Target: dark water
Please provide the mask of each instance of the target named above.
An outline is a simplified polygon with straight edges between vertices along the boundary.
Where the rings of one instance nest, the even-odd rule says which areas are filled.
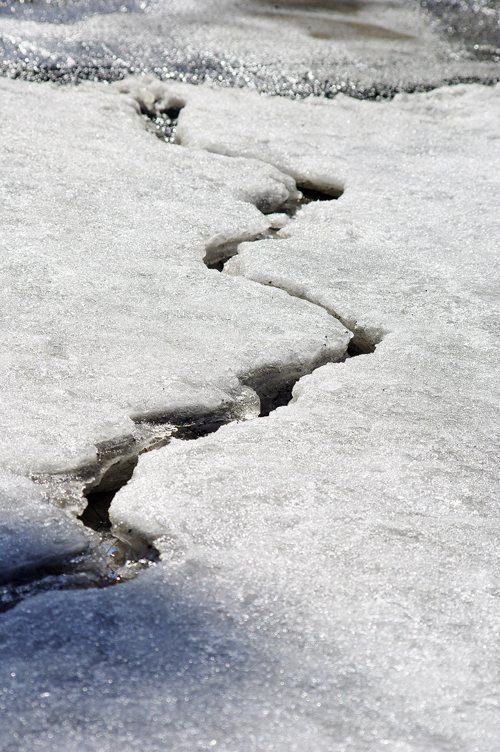
[[[439,20],[443,33],[460,41],[471,53],[483,58],[488,55],[496,61],[500,60],[500,0],[416,0],[425,11]],[[0,0],[0,16],[54,24],[71,24],[91,16],[115,13],[143,13],[147,11],[158,11],[162,4],[143,0]],[[282,0],[276,3],[270,3],[265,0],[254,0],[248,6],[254,5],[257,11],[263,11],[270,14],[278,12],[282,14],[286,9],[311,11],[312,22],[314,25],[314,13],[318,11],[329,11],[336,14],[352,15],[365,7],[369,7],[369,3],[361,0]],[[324,33],[326,37],[332,35],[323,21]],[[338,34],[342,35],[345,29],[339,29]],[[320,27],[321,21],[315,22]],[[360,33],[367,33],[362,28]],[[392,33],[388,30],[389,38]]]

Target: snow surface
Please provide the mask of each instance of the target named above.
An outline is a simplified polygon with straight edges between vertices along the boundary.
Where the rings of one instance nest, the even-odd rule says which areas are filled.
[[[130,482],[114,497],[110,512],[117,534],[155,544],[163,560],[131,582],[103,590],[51,592],[29,598],[0,619],[0,741],[6,751],[206,750],[304,752],[497,752],[500,733],[498,718],[498,442],[498,194],[500,87],[463,86],[376,103],[349,99],[292,101],[206,88],[143,82],[72,90],[1,81],[9,209],[5,253],[8,297],[7,331],[13,378],[4,387],[2,462],[17,472],[61,476],[57,504],[77,508],[70,480],[98,481],[105,445],[130,456],[150,440],[140,418],[209,415],[255,418],[232,423],[197,441],[178,441],[142,456]],[[376,352],[318,368],[296,384],[293,403],[259,419],[251,384],[271,363],[311,369],[326,334],[332,359],[340,358],[349,338],[328,310],[352,329],[358,348]],[[133,105],[149,92],[156,98],[183,97],[176,144],[163,144],[147,132]],[[304,185],[345,190],[340,199],[307,204],[270,239],[247,241],[281,223],[272,212],[294,190],[288,174]],[[244,239],[221,275],[201,262],[208,246],[234,242]],[[263,200],[271,214],[257,211]]]
[[[143,440],[138,423],[147,419],[174,421],[217,413],[242,417],[255,414],[257,399],[251,385],[264,392],[288,372],[302,375],[323,361],[343,357],[350,335],[336,320],[312,305],[291,300],[286,293],[223,277],[203,264],[206,247],[255,236],[271,224],[254,205],[262,201],[271,210],[296,192],[292,179],[257,161],[230,159],[160,143],[146,131],[134,108],[117,92],[88,86],[69,90],[1,80],[5,210],[2,229],[3,327],[1,464],[12,472],[38,475],[80,471],[87,482],[104,466],[110,442],[124,455],[128,443]]]
[[[342,182],[345,192],[337,201],[308,204],[275,238],[241,245],[223,271],[280,287],[325,307],[378,345],[374,354],[318,369],[294,388],[295,402],[262,420],[222,428],[217,434],[192,444],[177,442],[141,459],[132,481],[114,499],[110,515],[119,531],[140,530],[162,553],[168,573],[189,561],[206,590],[217,593],[228,612],[251,632],[285,642],[287,654],[306,655],[323,678],[312,697],[332,703],[346,661],[363,686],[354,695],[342,693],[342,711],[329,704],[314,730],[303,730],[312,692],[297,707],[299,749],[495,749],[500,734],[496,719],[498,635],[498,470],[495,463],[498,410],[497,264],[500,88],[459,87],[416,96],[399,96],[390,104],[359,102],[339,97],[334,102],[273,102],[244,92],[195,91],[181,114],[177,138],[187,145],[229,154],[259,157],[324,190],[326,180]],[[348,705],[356,720],[339,740],[337,723]],[[276,702],[283,709],[295,703],[293,682],[286,700]],[[277,748],[289,749],[290,741],[283,738]]]

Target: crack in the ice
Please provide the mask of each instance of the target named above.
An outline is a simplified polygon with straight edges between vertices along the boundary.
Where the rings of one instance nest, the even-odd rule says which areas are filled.
[[[82,556],[80,561],[76,564],[72,563],[67,567],[60,567],[42,572],[37,571],[23,580],[15,579],[0,586],[0,614],[8,611],[27,598],[55,590],[85,590],[95,587],[103,587],[103,579],[94,573],[88,566],[88,561]]]
[[[383,337],[381,330],[371,333],[364,327],[360,326],[355,322],[350,321],[330,306],[323,303],[313,296],[307,294],[293,283],[280,282],[263,278],[256,280],[250,280],[260,284],[282,290],[291,296],[308,301],[312,304],[322,308],[353,334],[348,346],[347,353],[349,357],[373,353]],[[278,241],[283,239],[279,234],[280,228],[270,227],[266,230],[250,237],[242,235],[240,239],[215,246],[211,244],[206,247],[206,253],[203,260],[207,267],[222,272],[226,263],[233,257],[238,255],[238,247],[243,242],[256,242],[272,240]],[[302,194],[300,198],[292,201],[286,201],[281,208],[276,208],[274,214],[283,213],[288,215],[292,221],[304,205],[317,201],[330,201],[338,199],[343,193],[342,189],[328,194],[318,188],[309,188],[297,183],[297,188]]]
[[[151,87],[143,88],[137,93],[135,98],[140,112],[144,119],[146,129],[152,132],[160,139],[168,143],[177,143],[175,133],[180,112],[185,105],[185,101],[180,97],[166,93],[163,87]]]
[[[111,556],[126,560],[133,548],[127,552],[125,543],[113,537],[109,515],[109,509],[114,495],[124,482],[116,483],[120,476],[116,473],[110,482],[109,470],[102,475],[100,483],[86,494],[88,506],[80,518],[86,525],[103,534],[103,545],[107,545],[112,552]],[[281,406],[286,406],[291,401],[294,386],[305,373],[303,367],[290,368],[286,376],[282,370],[277,374],[256,374],[241,381],[256,392],[261,404],[260,417],[265,417]],[[172,424],[172,416],[157,416],[156,424],[170,424],[172,431],[168,438],[160,439],[158,444],[145,448],[136,455],[135,461],[129,468],[125,482],[131,478],[140,453],[163,446],[169,442],[171,437],[186,440],[194,440],[216,431],[223,425],[238,419],[233,416],[212,414],[197,421]],[[222,271],[226,262],[238,253],[238,246],[245,241],[259,241],[271,238],[280,239],[278,234],[279,228],[270,227],[266,232],[250,237],[243,232],[239,239],[217,245],[208,245],[203,260],[208,268]],[[302,298],[324,309],[354,334],[344,357],[353,357],[357,355],[373,352],[377,343],[369,340],[366,335],[347,326],[347,322],[332,309],[304,294],[300,294],[290,286],[274,283],[270,280],[260,284],[276,287],[295,297]],[[286,213],[292,220],[303,206],[313,201],[335,200],[341,194],[340,190],[335,196],[319,190],[298,186],[302,195],[299,199],[286,202],[273,213]],[[157,553],[151,545],[147,553],[141,545],[141,553],[146,563],[150,564]],[[327,363],[329,359],[311,365],[310,372]],[[116,485],[115,489],[109,490],[110,483]],[[151,416],[148,421],[139,421],[145,424],[152,422]],[[275,384],[270,386],[270,380],[274,377]]]
[[[136,426],[134,434],[97,445],[97,463],[66,476],[40,476],[33,478],[45,486],[47,495],[67,506],[70,496],[79,504],[84,497],[87,505],[78,518],[88,530],[93,530],[88,553],[68,566],[68,571],[35,573],[23,583],[12,583],[15,591],[9,608],[24,598],[47,590],[112,585],[136,576],[139,570],[159,561],[159,553],[150,543],[131,537],[124,541],[114,535],[109,515],[110,506],[114,496],[132,477],[140,455],[166,445],[173,439],[195,440],[218,430],[221,426],[244,419],[243,408],[237,398],[213,412],[197,415],[180,413],[176,414],[141,415],[132,418]],[[301,377],[332,361],[331,357],[318,358],[308,364],[291,364],[286,368],[269,367],[240,377],[242,392],[239,398],[243,404],[251,393],[260,404],[260,417],[268,416],[271,412],[291,401],[293,388]],[[222,271],[226,262],[238,253],[238,246],[245,241],[280,240],[279,229],[295,218],[302,206],[313,201],[328,201],[337,199],[343,192],[328,193],[312,186],[296,184],[302,195],[297,199],[288,200],[273,210],[274,219],[267,230],[253,236],[243,232],[240,237],[225,243],[208,245],[203,260],[208,268]],[[162,87],[156,92],[145,89],[138,100],[140,111],[148,123],[147,127],[166,142],[175,142],[175,128],[179,113],[185,103],[178,98],[169,96]],[[268,280],[256,282],[281,289],[294,297],[302,298],[324,309],[354,334],[342,359],[373,351],[380,338],[375,341],[327,306],[289,285]],[[281,214],[286,215],[283,222],[277,218]]]
[[[175,135],[176,127],[177,127],[180,108],[170,108],[165,111],[156,113],[153,116],[143,112],[146,117],[146,128],[154,133],[159,139],[169,143],[177,143]]]
[[[311,202],[336,200],[343,194],[343,190],[339,189],[328,193],[318,188],[309,188],[299,183],[295,185],[301,194],[299,198],[289,199],[279,206],[273,209],[272,214],[276,217],[283,214],[285,221],[276,221],[264,231],[257,234],[242,233],[240,237],[217,245],[211,242],[206,246],[203,261],[208,268],[222,271],[226,262],[238,253],[238,246],[243,242],[250,242],[271,239],[281,240],[279,232],[288,222],[287,217],[292,221],[303,207]]]

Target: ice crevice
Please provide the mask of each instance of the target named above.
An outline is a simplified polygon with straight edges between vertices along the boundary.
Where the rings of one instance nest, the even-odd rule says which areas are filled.
[[[270,275],[255,275],[252,279],[260,284],[283,290],[293,297],[308,301],[312,304],[324,309],[330,315],[336,319],[353,334],[347,349],[347,356],[354,357],[359,355],[373,353],[377,346],[382,340],[384,335],[381,329],[374,327],[366,327],[359,325],[357,321],[346,317],[339,313],[326,302],[322,302],[320,297],[305,290],[303,286],[296,284],[291,280],[276,278],[269,278]],[[237,256],[231,258],[231,264],[229,268],[223,267],[227,273],[236,275],[240,274],[241,262]]]
[[[323,309],[353,334],[348,346],[347,355],[351,357],[363,354],[374,353],[377,344],[382,341],[384,334],[380,328],[362,326],[354,319],[346,317],[333,308],[330,303],[322,301],[320,296],[307,291],[303,286],[285,278],[270,277],[270,275],[260,274],[250,276],[244,274],[244,262],[239,255],[239,251],[250,249],[252,243],[268,241],[277,241],[281,240],[279,232],[288,222],[281,219],[278,211],[271,220],[271,227],[266,231],[250,238],[242,236],[239,240],[234,240],[217,245],[212,243],[207,247],[204,262],[208,268],[236,276],[243,276],[259,284],[282,290],[291,296],[304,300]],[[283,215],[293,217],[302,206],[315,200],[332,200],[336,198],[317,191],[310,191],[297,201],[298,207],[290,216],[287,205],[283,210]],[[320,195],[311,199],[311,194]]]
[[[77,516],[89,532],[91,542],[86,561],[99,575],[81,586],[107,586],[132,578],[142,568],[150,566],[159,560],[159,553],[150,542],[137,531],[114,531],[110,521],[109,510],[114,496],[132,477],[140,455],[165,446],[173,439],[196,440],[216,431],[223,425],[269,415],[273,411],[288,404],[293,398],[293,390],[298,381],[318,368],[332,362],[341,362],[356,355],[371,353],[382,338],[378,332],[369,332],[346,318],[292,281],[272,278],[253,278],[247,276],[247,281],[279,289],[290,296],[301,299],[324,310],[353,334],[342,353],[333,355],[326,347],[310,355],[287,362],[263,364],[253,370],[237,374],[239,388],[227,401],[216,408],[200,407],[198,412],[180,406],[175,412],[141,413],[130,416],[134,424],[133,433],[96,444],[97,458],[91,464],[60,474],[34,477],[45,489],[47,498]],[[342,194],[342,189],[325,190],[324,186],[303,183],[295,177],[280,170],[283,181],[281,197],[258,189],[251,202],[267,220],[267,228],[259,231],[236,229],[229,238],[225,231],[205,243],[203,262],[211,270],[216,270],[226,275],[243,276],[239,252],[243,246],[282,241],[281,230],[296,219],[303,206],[312,202],[337,200]],[[143,118],[145,127],[167,143],[176,144],[175,128],[179,114],[186,103],[180,95],[165,90],[165,86],[158,81],[157,91],[154,84],[134,92],[137,113]],[[28,588],[22,597],[33,594]]]
[[[146,129],[155,134],[159,139],[169,143],[177,143],[175,133],[179,115],[186,103],[182,96],[166,90],[159,80],[147,86],[138,86],[133,89],[133,98],[137,105],[139,113],[143,118]]]
[[[329,184],[318,185],[314,180],[280,164],[279,171],[293,181],[295,188],[283,202],[278,205],[263,194],[254,204],[269,219],[269,228],[257,234],[243,231],[228,238],[216,236],[207,243],[203,260],[207,268],[235,275],[240,275],[260,284],[280,289],[292,296],[309,302],[324,309],[353,334],[347,353],[350,357],[374,352],[376,345],[382,341],[384,333],[380,328],[363,326],[354,319],[345,316],[319,297],[288,279],[269,278],[265,275],[254,276],[244,275],[241,260],[237,258],[241,244],[265,241],[277,241],[281,239],[280,233],[290,221],[295,219],[302,208],[310,203],[337,200],[344,194],[344,181],[331,177]],[[146,122],[146,128],[153,131],[162,140],[183,146],[183,139],[175,131],[180,113],[188,101],[174,88],[169,87],[164,83],[146,76],[143,83],[135,78],[121,85],[123,91],[131,94]],[[162,120],[172,116],[172,125],[166,136],[162,128]],[[223,151],[226,156],[238,157],[237,153]],[[210,152],[211,148],[202,147]]]
[[[254,415],[236,415],[232,413],[208,413],[196,419],[189,418],[175,425],[173,416],[157,416],[155,424],[150,420],[138,421],[137,428],[153,434],[148,442],[123,449],[120,457],[115,454],[103,467],[103,471],[89,483],[84,492],[87,502],[86,508],[79,518],[85,524],[101,536],[101,546],[108,561],[108,583],[113,584],[134,577],[141,568],[148,567],[160,560],[160,554],[147,538],[143,537],[138,531],[128,530],[126,536],[117,537],[110,521],[109,511],[114,496],[132,477],[140,455],[164,446],[173,438],[183,440],[196,440],[217,431],[221,426],[247,419],[267,416],[279,407],[284,407],[292,401],[294,388],[301,378],[333,360],[325,356],[305,369],[292,366],[275,371],[251,373],[241,379],[248,394],[252,392],[258,408]],[[362,354],[373,353],[377,344],[364,333],[355,330],[341,361]],[[301,298],[321,307],[344,324],[343,320],[324,305],[308,298],[290,285],[277,285],[268,281],[261,283],[279,288],[293,297]],[[110,452],[110,447],[100,450],[103,455]]]
[[[79,519],[101,537],[100,548],[107,562],[106,580],[99,584],[113,584],[133,578],[141,569],[151,566],[160,560],[160,554],[150,542],[137,531],[131,530],[115,534],[110,521],[109,510],[115,495],[132,477],[140,455],[167,445],[171,439],[196,440],[217,431],[221,426],[251,418],[265,417],[278,408],[286,406],[293,398],[293,389],[302,377],[331,361],[328,356],[301,368],[293,366],[250,373],[241,378],[247,398],[253,396],[255,408],[253,415],[235,414],[234,410],[185,417],[179,420],[178,416],[160,415],[155,418],[137,419],[138,437],[129,439],[120,445],[104,445],[98,448],[101,459],[101,472],[88,480],[83,490],[87,505]],[[341,360],[374,351],[375,345],[367,345],[365,349],[350,346],[354,336]],[[303,297],[282,286],[282,290],[295,297]]]
[[[280,231],[294,219],[303,206],[315,201],[333,201],[343,196],[343,191],[339,191],[334,195],[326,193],[318,188],[310,189],[297,183],[298,198],[288,199],[269,216],[270,226],[266,231],[250,236],[245,233],[219,243],[216,238],[208,242],[203,260],[207,268],[237,276],[243,276],[259,284],[283,290],[292,297],[297,297],[323,309],[353,334],[348,346],[347,355],[351,357],[375,352],[376,345],[382,341],[384,333],[381,328],[361,326],[356,320],[343,315],[333,308],[330,303],[321,300],[321,297],[305,290],[303,286],[289,279],[272,277],[263,274],[255,275],[244,275],[244,262],[239,255],[240,250],[250,250],[252,243],[281,240]]]
[[[286,406],[293,398],[293,389],[302,377],[333,360],[330,356],[320,357],[303,367],[290,365],[278,369],[259,370],[240,377],[244,396],[241,411],[235,411],[234,406],[224,411],[210,412],[196,416],[159,415],[154,418],[148,416],[144,419],[138,416],[136,420],[137,435],[122,442],[110,442],[98,447],[101,466],[100,472],[85,480],[82,491],[88,505],[78,519],[100,536],[102,552],[107,560],[108,568],[105,581],[99,584],[115,584],[135,576],[139,570],[159,561],[159,553],[149,541],[141,536],[137,531],[129,530],[126,535],[116,536],[110,521],[109,510],[114,496],[132,477],[140,455],[167,445],[174,438],[186,441],[197,440],[217,431],[221,426],[259,417],[266,417],[277,408]],[[359,354],[348,347],[339,362]],[[253,412],[248,410],[249,401],[253,401]]]

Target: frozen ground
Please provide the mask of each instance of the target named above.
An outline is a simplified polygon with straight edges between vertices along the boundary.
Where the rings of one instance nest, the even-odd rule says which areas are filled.
[[[3,613],[0,618],[0,748],[8,752],[206,750],[304,752],[496,752],[499,743],[498,580],[498,204],[500,87],[466,85],[381,102],[271,99],[251,92],[132,80],[110,87],[100,84],[66,87],[0,80],[4,199],[2,238],[3,353],[1,463]],[[110,504],[114,534],[140,552],[156,551],[160,561],[129,582],[102,589],[81,587],[107,582],[95,535],[76,522],[89,490],[117,488],[131,475],[140,451],[152,447]],[[178,123],[174,143],[164,143],[149,132],[141,109],[161,121],[164,114]],[[323,199],[299,207],[295,184]],[[256,417],[283,402],[289,385],[312,370],[295,385],[292,403]]]
[[[158,76],[198,83],[205,80],[294,96],[304,96],[310,93],[332,95],[340,90],[362,97],[388,96],[399,90],[425,90],[447,82],[472,81],[491,82],[499,79],[500,42],[499,11],[495,0],[421,0],[282,0],[278,3],[259,0],[93,0],[35,0],[24,2],[0,0],[0,68],[8,76],[42,80],[72,81],[84,79],[113,80],[131,72],[154,71]]]

